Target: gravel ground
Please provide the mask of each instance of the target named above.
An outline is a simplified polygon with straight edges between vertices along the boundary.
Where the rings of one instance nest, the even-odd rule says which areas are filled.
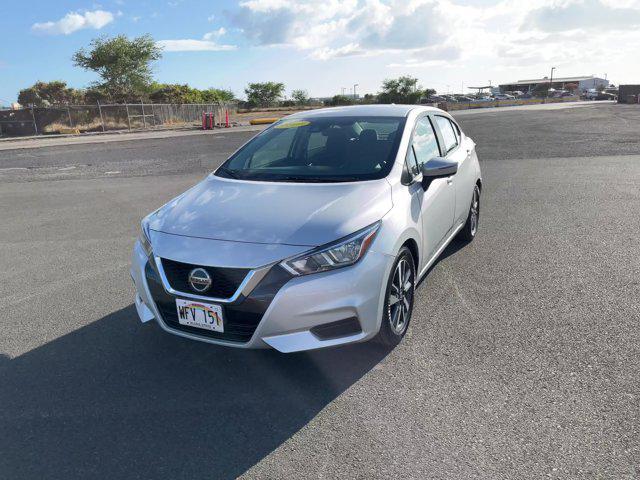
[[[640,109],[634,106],[602,105],[572,109],[460,114],[461,126],[477,141],[484,179],[480,236],[470,245],[452,244],[419,286],[411,329],[402,344],[391,352],[369,345],[290,355],[269,351],[241,351],[192,342],[163,333],[156,325],[137,322],[127,259],[142,216],[198,180],[252,134],[237,133],[0,152],[0,309],[0,406],[0,479],[165,478],[169,479],[284,478],[383,478],[452,479],[595,478],[634,479],[640,477],[640,302],[640,216]]]

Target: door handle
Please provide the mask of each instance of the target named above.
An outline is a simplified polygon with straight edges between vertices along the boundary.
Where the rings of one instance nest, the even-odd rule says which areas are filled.
[[[450,177],[449,176],[446,180],[448,185],[451,185],[453,183],[453,179]]]

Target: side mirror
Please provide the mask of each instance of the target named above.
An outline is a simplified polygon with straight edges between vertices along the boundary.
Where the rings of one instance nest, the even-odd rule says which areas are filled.
[[[457,173],[458,166],[457,162],[447,160],[441,157],[435,157],[421,165],[421,172],[425,180],[432,180],[438,178],[442,178],[451,176]]]

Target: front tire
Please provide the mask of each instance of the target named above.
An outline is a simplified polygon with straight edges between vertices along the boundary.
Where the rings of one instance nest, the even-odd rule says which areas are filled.
[[[459,233],[459,238],[466,242],[471,242],[475,237],[477,233],[479,223],[480,211],[480,189],[477,183],[474,187],[471,204],[466,223]]]
[[[387,283],[383,315],[379,332],[377,338],[378,342],[390,347],[398,345],[406,333],[409,325],[413,308],[416,281],[417,277],[415,263],[412,253],[407,247],[403,247],[397,255]]]

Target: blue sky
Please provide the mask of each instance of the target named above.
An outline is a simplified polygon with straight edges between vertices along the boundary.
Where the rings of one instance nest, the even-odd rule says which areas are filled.
[[[158,82],[187,83],[197,87],[220,87],[233,89],[240,97],[247,82],[272,80],[285,82],[288,92],[301,87],[314,96],[330,96],[359,83],[358,93],[376,92],[383,79],[407,74],[419,77],[421,85],[443,91],[459,91],[464,87],[547,75],[552,65],[557,67],[555,76],[606,75],[611,81],[640,83],[640,62],[636,62],[640,35],[640,0],[413,0],[142,0],[101,0],[96,2],[77,0],[33,0],[26,2],[0,1],[0,104],[15,101],[19,90],[39,80],[65,80],[74,87],[83,87],[98,78],[72,65],[71,54],[97,36],[123,34],[131,36],[149,33],[166,49],[162,59],[153,66]]]

